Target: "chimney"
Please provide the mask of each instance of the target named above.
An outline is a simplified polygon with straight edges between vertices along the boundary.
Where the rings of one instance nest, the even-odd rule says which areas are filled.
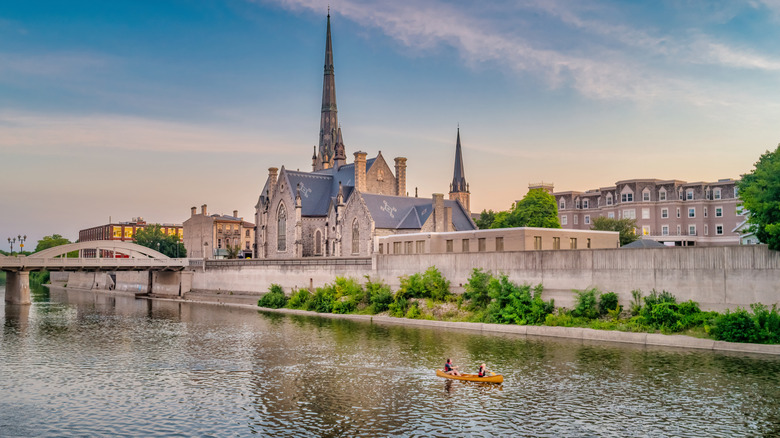
[[[201,207],[201,214],[205,216],[207,216],[207,204],[203,204]]]
[[[441,232],[445,231],[445,216],[444,199],[444,195],[439,193],[434,193],[433,196],[434,222],[434,232]]]
[[[360,151],[354,153],[355,160],[354,164],[354,177],[355,189],[360,192],[366,192],[366,159],[367,153]]]
[[[269,193],[268,194],[269,200],[275,193],[275,188],[277,181],[278,172],[278,168],[270,167],[268,170],[268,174],[269,182],[268,189]]]
[[[192,208],[191,206],[191,216],[195,216],[196,214],[197,208],[193,206]]]
[[[395,157],[396,189],[396,196],[406,196],[406,163],[407,159],[404,157]]]
[[[233,217],[238,218],[238,210],[233,210]]]

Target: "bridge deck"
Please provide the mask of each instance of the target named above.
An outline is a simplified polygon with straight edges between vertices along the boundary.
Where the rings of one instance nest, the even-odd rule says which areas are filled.
[[[189,267],[190,263],[189,259],[182,259],[124,258],[45,258],[23,257],[5,257],[0,259],[0,271],[35,271],[39,270],[60,271],[103,270],[182,270]]]

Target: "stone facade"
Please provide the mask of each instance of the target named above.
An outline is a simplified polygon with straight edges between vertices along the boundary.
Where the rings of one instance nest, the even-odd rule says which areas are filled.
[[[404,156],[393,159],[394,172],[380,151],[372,159],[363,151],[354,152],[354,162],[347,163],[342,129],[338,128],[330,21],[328,17],[321,125],[320,130],[320,146],[313,151],[311,172],[294,171],[283,168],[271,167],[256,206],[255,257],[270,259],[309,257],[365,257],[375,252],[377,236],[433,230],[471,230],[476,228],[468,213],[469,196],[468,187],[464,177],[459,134],[456,149],[456,171],[449,201],[444,201],[443,195],[429,199],[408,197],[406,192],[407,160]],[[440,211],[438,215],[433,214],[436,201]]]
[[[199,258],[216,259],[228,257],[227,246],[240,246],[239,257],[252,257],[255,238],[255,224],[243,221],[242,217],[238,217],[238,211],[234,210],[232,216],[218,214],[208,215],[207,204],[202,204],[200,214],[196,212],[196,207],[191,207],[191,217],[183,223],[184,237],[183,242],[189,258]]]
[[[558,208],[559,219],[563,228],[572,229],[590,229],[592,220],[600,216],[604,216],[617,219],[626,218],[636,219],[638,234],[645,238],[676,246],[740,245],[738,225],[745,220],[745,214],[740,208],[735,179],[724,179],[713,182],[688,182],[677,180],[635,179],[616,182],[614,186],[580,192],[574,191],[554,192]]]

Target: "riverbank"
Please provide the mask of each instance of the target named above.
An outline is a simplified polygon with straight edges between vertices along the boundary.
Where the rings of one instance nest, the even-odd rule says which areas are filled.
[[[388,316],[349,314],[319,313],[318,312],[284,308],[278,309],[264,308],[256,305],[230,301],[234,297],[222,294],[209,294],[201,293],[184,299],[178,299],[163,297],[138,297],[148,299],[218,305],[272,313],[278,313],[344,319],[382,324],[421,326],[436,328],[475,331],[487,333],[504,333],[529,336],[552,337],[598,342],[625,343],[656,347],[667,347],[731,352],[780,355],[780,345],[772,345],[728,342],[696,338],[683,335],[669,335],[654,333],[642,333],[601,330],[586,328],[480,323],[472,322],[457,322],[401,318]]]

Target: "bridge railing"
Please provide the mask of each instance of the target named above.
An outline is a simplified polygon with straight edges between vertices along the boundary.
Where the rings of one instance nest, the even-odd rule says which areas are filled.
[[[100,269],[132,269],[137,268],[182,269],[189,266],[189,259],[158,259],[146,258],[142,259],[124,258],[68,258],[64,257],[56,258],[12,257],[0,259],[0,270],[38,270],[42,269],[57,270]]]
[[[365,266],[369,266],[373,263],[371,258],[315,258],[280,259],[232,259],[206,260],[206,268],[212,268],[242,266]],[[200,259],[190,259],[190,267],[195,268],[202,269],[204,260]]]

